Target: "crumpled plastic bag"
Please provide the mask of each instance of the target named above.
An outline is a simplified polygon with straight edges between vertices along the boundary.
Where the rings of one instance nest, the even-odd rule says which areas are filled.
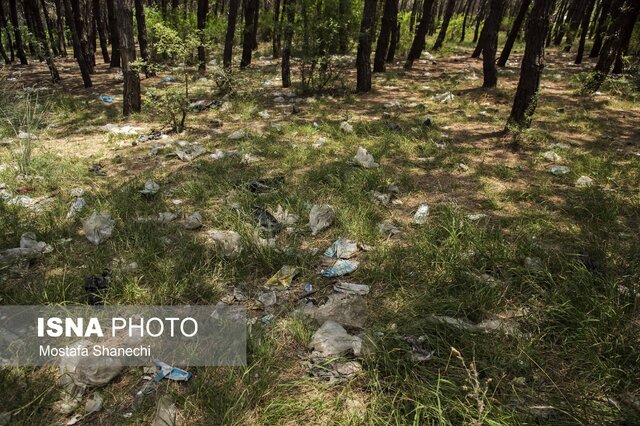
[[[299,268],[289,265],[283,265],[266,283],[265,281],[265,286],[282,286],[288,288],[291,284],[296,275],[300,272]]]
[[[414,215],[413,220],[414,224],[422,224],[426,223],[427,220],[429,215],[429,206],[426,204],[421,204]]]
[[[332,225],[335,219],[335,211],[333,207],[327,204],[320,205],[316,205],[312,206],[309,216],[309,226],[311,229],[312,235],[316,235],[319,232],[327,228]]]
[[[153,195],[157,193],[160,189],[160,186],[155,182],[151,179],[148,179],[145,184],[143,189],[139,191],[141,193],[145,195]]]
[[[342,282],[338,282],[333,287],[334,291],[347,294],[356,295],[367,295],[370,291],[370,287],[367,285],[354,283]]]
[[[202,222],[203,218],[199,212],[194,212],[194,213],[186,217],[183,223],[184,228],[190,230],[194,230],[198,229],[202,226]]]
[[[318,355],[324,357],[332,357],[352,353],[358,357],[362,352],[362,339],[357,336],[350,335],[346,331],[340,324],[334,321],[328,320],[316,331],[312,337],[309,347]]]
[[[327,278],[331,278],[346,275],[351,273],[355,271],[359,266],[359,262],[354,260],[338,259],[330,268],[326,269],[321,272],[322,276]]]
[[[454,99],[454,95],[449,91],[447,92],[436,95],[435,94],[432,98],[436,101],[437,101],[441,103],[448,103],[453,101]]]
[[[374,157],[364,148],[360,146],[358,149],[356,154],[354,158],[354,162],[358,165],[364,168],[375,168],[379,166],[375,161]]]
[[[218,253],[225,257],[234,257],[241,253],[242,249],[242,238],[237,232],[230,230],[211,230],[207,232],[207,237],[213,244]]]
[[[355,295],[343,293],[334,293],[329,295],[327,301],[322,305],[317,306],[307,305],[303,308],[303,312],[313,318],[320,323],[329,320],[335,321],[350,327],[363,327],[367,318],[367,305],[365,300],[359,295]]]
[[[340,123],[340,130],[344,132],[345,133],[352,133],[353,131],[353,126],[349,123],[345,121]]]
[[[157,401],[155,413],[153,421],[152,426],[177,426],[183,424],[178,416],[178,411],[174,403],[169,396],[163,395]]]
[[[68,219],[77,215],[77,214],[83,210],[86,205],[86,201],[82,197],[78,197],[70,206],[66,217]]]
[[[83,222],[83,229],[86,237],[92,244],[98,245],[112,235],[115,225],[115,221],[111,217],[110,213],[106,212],[93,212],[89,219]]]
[[[351,240],[345,239],[337,239],[323,254],[328,257],[336,257],[340,259],[348,259],[356,255],[358,251],[358,246],[357,242]]]
[[[54,249],[46,243],[41,241],[37,241],[35,233],[31,232],[28,232],[21,235],[20,244],[18,248],[12,248],[0,251],[0,262],[18,258],[31,259],[41,258],[44,254],[50,253]]]
[[[191,143],[184,141],[177,142],[178,146],[175,152],[179,159],[186,162],[189,162],[202,155],[207,152],[205,147],[197,143]]]

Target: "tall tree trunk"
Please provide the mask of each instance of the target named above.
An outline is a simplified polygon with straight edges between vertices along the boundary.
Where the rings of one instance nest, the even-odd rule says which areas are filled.
[[[444,16],[440,31],[433,47],[432,51],[439,51],[441,48],[444,41],[446,37],[446,32],[447,32],[451,17],[453,16],[455,5],[455,0],[448,0],[446,4],[446,8],[444,12]]]
[[[12,41],[7,27],[7,23],[4,12],[2,3],[0,3],[0,50],[3,58],[6,64],[8,65],[12,63],[14,59],[13,56],[13,50]],[[9,55],[4,51],[3,42],[1,38],[3,30],[5,31],[8,39],[7,46],[9,50],[10,54]]]
[[[518,13],[514,21],[497,64],[498,66],[502,67],[506,66],[509,57],[514,44],[520,31],[525,18],[532,0],[522,0]]]
[[[567,31],[566,38],[566,42],[565,46],[563,50],[565,53],[570,51],[572,47],[576,32],[577,32],[579,27],[582,20],[582,16],[585,12],[585,7],[588,0],[574,0],[574,2],[569,19],[569,25]]]
[[[119,32],[120,51],[122,63],[122,70],[124,79],[123,96],[123,115],[127,116],[132,113],[141,111],[141,98],[140,79],[137,71],[130,65],[136,60],[135,44],[133,24],[133,0],[116,0],[117,17]]]
[[[253,45],[253,34],[255,19],[255,10],[258,6],[258,0],[246,0],[244,12],[243,47],[240,68],[242,69],[251,64]]]
[[[511,113],[507,125],[523,128],[530,127],[531,119],[536,108],[541,75],[544,68],[544,56],[546,36],[549,29],[551,14],[555,0],[535,0],[529,17],[525,34],[525,50],[522,62],[520,77]]]
[[[198,0],[197,11],[197,27],[199,32],[200,42],[197,51],[198,55],[199,67],[199,72],[204,73],[206,70],[206,63],[204,29],[206,28],[207,14],[209,6],[208,4],[208,0]]]
[[[398,22],[394,27],[391,34],[391,38],[388,51],[386,58],[386,63],[393,63],[395,57],[395,53],[399,44],[399,38],[401,26],[401,23]]]
[[[506,0],[491,0],[490,9],[484,28],[487,29],[486,36],[484,39],[483,56],[483,74],[484,78],[483,87],[488,88],[496,87],[497,83],[497,70],[495,61],[497,48],[499,30],[506,4]]]
[[[109,29],[111,48],[111,56],[110,67],[115,68],[120,67],[121,62],[121,58],[119,36],[118,25],[114,3],[115,0],[106,0],[107,6]]]
[[[27,42],[29,51],[31,56],[36,56],[40,62],[44,62],[44,58],[39,48],[37,48],[32,37],[27,37]],[[22,0],[23,17],[28,31],[31,34],[35,34],[35,28],[33,23],[31,14],[25,13],[24,6],[24,0]]]
[[[58,50],[60,51],[63,57],[67,56],[65,37],[64,16],[64,12],[62,0],[55,0],[56,13],[57,17],[56,21]]]
[[[5,50],[3,45],[2,34],[2,27],[0,27],[0,55],[3,59],[6,65],[8,65],[11,63],[10,59]]]
[[[110,57],[108,49],[107,33],[104,12],[100,2],[100,0],[93,0],[93,8],[95,23],[97,30],[99,38],[101,51],[104,63],[110,63]]]
[[[150,77],[155,75],[155,73],[149,65],[150,59],[148,44],[147,28],[144,7],[142,0],[135,0],[134,4],[137,28],[139,46],[141,58],[144,62],[143,69],[146,77]]]
[[[59,52],[56,44],[56,40],[54,36],[54,24],[47,9],[46,4],[43,0],[38,0],[38,7],[42,9],[44,20],[43,22],[46,27],[46,29],[49,41],[49,45],[51,49],[54,56],[59,56],[60,52]]]
[[[635,24],[640,10],[640,6],[630,11],[629,15],[627,15],[625,24],[623,26],[620,37],[620,47],[617,52],[615,64],[612,71],[613,74],[622,74],[624,65],[623,57],[627,55],[631,39],[634,32]]]
[[[21,64],[26,66],[28,63],[27,58],[24,50],[24,46],[18,16],[17,5],[16,0],[9,0],[10,18],[12,25],[14,29],[14,36],[16,52]]]
[[[80,51],[74,53],[77,55],[85,55],[85,60],[89,68],[89,72],[93,75],[94,69],[93,53],[91,49],[89,37],[89,23],[93,24],[93,21],[87,21],[86,16],[85,3],[78,0],[71,0],[71,4],[76,27],[80,43]]]
[[[586,40],[589,29],[589,24],[595,3],[596,0],[587,0],[588,2],[587,6],[583,15],[581,25],[581,34],[578,49],[577,55],[575,61],[576,64],[580,64],[583,58]]]
[[[373,72],[385,72],[385,61],[390,42],[392,32],[397,26],[398,0],[385,0],[384,3],[381,26],[377,41],[374,59]]]
[[[238,0],[229,0],[228,17],[226,34],[225,39],[225,43],[223,57],[223,65],[225,69],[230,69],[232,62],[233,47],[236,23],[238,11]]]
[[[371,53],[371,48],[376,15],[377,0],[364,0],[363,14],[362,15],[356,60],[357,78],[356,91],[360,93],[371,91],[371,63],[370,59]]]
[[[619,53],[622,51],[624,42],[623,37],[628,28],[632,31],[640,6],[640,1],[636,0],[621,1],[622,5],[615,5],[612,9],[612,15],[615,19],[610,25],[600,53],[600,56],[594,70],[594,74],[585,86],[585,93],[593,93],[600,89],[601,85],[606,79]]]
[[[404,66],[405,69],[411,69],[414,61],[420,57],[425,45],[426,41],[425,39],[429,24],[431,20],[431,13],[434,0],[424,0],[423,4],[422,15],[414,36],[414,38]]]
[[[412,33],[414,32],[415,25],[418,8],[419,4],[419,0],[413,0],[412,6],[409,23],[409,32]]]
[[[463,21],[462,26],[461,36],[459,42],[462,43],[464,42],[466,35],[466,29],[467,25],[468,17],[475,3],[475,0],[468,0],[465,9]]]
[[[272,49],[272,56],[274,60],[280,57],[280,47],[281,37],[280,39],[281,30],[279,26],[280,10],[281,0],[274,0],[274,9],[273,13],[274,18],[273,23]]]
[[[338,14],[339,18],[338,23],[338,33],[339,53],[344,54],[348,53],[349,44],[348,41],[348,29],[347,14],[349,10],[350,2],[349,0],[338,0]]]
[[[478,14],[476,18],[476,20],[474,32],[474,36],[472,40],[473,43],[477,43],[479,40],[480,26],[484,18],[486,11],[488,0],[480,0],[482,1],[480,9]],[[476,57],[479,57],[479,53],[478,56]]]
[[[259,18],[259,13],[260,9],[259,4],[259,0],[256,0],[255,15],[254,13],[251,41],[252,39],[252,50],[256,50],[258,47],[258,40]]]
[[[45,32],[39,9],[37,0],[26,0],[24,4],[24,9],[25,15],[30,15],[34,25],[35,35],[37,39],[39,48],[39,54],[44,57],[50,72],[52,81],[55,85],[60,82],[60,77],[54,62],[53,57]]]
[[[85,56],[79,52],[82,52],[78,31],[73,14],[74,14],[70,0],[64,0],[64,7],[67,26],[69,27],[72,39],[73,48],[75,53],[74,55],[78,63],[85,88],[89,88],[92,87],[92,83],[90,75],[90,69]]]
[[[295,5],[294,0],[283,0],[283,15],[286,15],[287,20],[284,26],[284,44],[282,53],[281,68],[281,75],[282,85],[285,89],[291,86],[290,60],[295,18]]]
[[[613,0],[603,0],[603,2],[600,16],[596,27],[594,41],[589,55],[590,59],[599,56],[602,45],[603,37],[606,30],[606,25],[608,16],[611,9],[612,3]]]

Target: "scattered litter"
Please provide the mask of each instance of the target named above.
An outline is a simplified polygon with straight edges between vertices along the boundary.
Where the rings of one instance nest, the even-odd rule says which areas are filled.
[[[288,210],[284,209],[281,205],[278,205],[276,212],[274,216],[278,221],[286,226],[290,226],[296,224],[299,220],[299,216],[293,214],[289,214]]]
[[[82,197],[84,194],[84,189],[79,187],[78,187],[71,189],[70,194],[71,197]]]
[[[276,291],[268,291],[266,292],[259,293],[258,300],[265,308],[271,307],[277,303],[277,296],[275,292]]]
[[[339,282],[334,285],[333,288],[336,292],[344,293],[354,295],[366,295],[370,292],[370,288],[368,285],[352,283],[344,282]]]
[[[423,345],[426,340],[425,336],[408,336],[403,338],[404,341],[410,344],[411,348],[411,357],[414,362],[425,362],[431,360],[435,351],[434,350],[428,351],[430,350],[425,349]]]
[[[594,181],[591,177],[587,176],[582,176],[577,179],[575,183],[576,187],[582,188],[589,187],[593,185]]]
[[[156,140],[164,139],[168,138],[168,135],[156,131],[152,131],[151,133],[139,136],[138,141],[142,143],[149,141]]]
[[[472,214],[467,214],[466,217],[469,220],[473,221],[477,221],[483,219],[487,217],[487,215],[483,213],[476,213]]]
[[[266,110],[262,110],[264,111],[260,111],[258,114],[262,119],[266,119],[265,120],[270,118],[270,115],[268,111]]]
[[[123,126],[119,126],[112,123],[109,123],[99,128],[102,130],[107,131],[114,134],[131,135],[136,135],[139,131],[144,130],[140,127],[129,126],[127,125]]]
[[[273,102],[276,103],[284,103],[285,101],[284,97],[282,96],[277,96],[273,98]]]
[[[198,212],[194,212],[194,213],[186,217],[184,221],[184,228],[188,230],[194,230],[198,229],[203,226],[202,225],[202,217],[200,213]]]
[[[98,162],[94,164],[89,168],[89,172],[93,173],[98,176],[106,176],[107,174],[102,164]]]
[[[399,235],[403,232],[392,222],[390,221],[386,221],[379,224],[379,230],[384,234],[390,237],[394,237]]]
[[[246,137],[246,132],[243,130],[238,130],[231,133],[227,136],[228,139],[233,140],[237,140],[242,139]]]
[[[569,149],[572,147],[568,144],[564,143],[555,143],[551,145],[552,148],[563,149]]]
[[[45,254],[52,252],[53,248],[48,244],[41,241],[37,241],[35,233],[31,232],[28,232],[21,235],[20,244],[18,248],[12,248],[0,251],[0,262],[16,259],[36,259],[41,257]]]
[[[151,179],[148,179],[145,184],[143,189],[139,191],[141,193],[145,195],[154,195],[160,190],[160,186]]]
[[[319,148],[324,145],[327,141],[328,140],[324,137],[318,137],[312,145],[313,148]]]
[[[242,249],[242,240],[240,234],[234,231],[228,230],[211,230],[206,233],[207,238],[212,242],[217,252],[225,257],[232,257],[241,253]]]
[[[317,204],[312,206],[309,217],[309,226],[312,232],[312,235],[316,235],[317,233],[327,228],[332,225],[335,219],[336,214],[334,208],[330,205],[326,204],[320,205]]]
[[[359,147],[356,154],[354,158],[354,162],[358,165],[365,168],[375,168],[379,166],[379,164],[375,162],[374,158],[364,147]]]
[[[96,306],[103,304],[103,297],[108,288],[111,274],[110,270],[106,269],[101,275],[89,275],[84,278],[84,288],[87,294],[87,301],[89,305]]]
[[[424,204],[420,205],[413,218],[413,222],[420,225],[426,223],[427,219],[428,219],[429,213],[430,210],[428,205],[427,204]]]
[[[507,335],[516,336],[520,336],[521,334],[516,324],[500,319],[486,320],[476,324],[471,323],[467,321],[446,316],[430,315],[426,320],[435,324],[446,324],[463,331],[488,333],[493,332],[500,331]]]
[[[353,126],[349,123],[346,121],[340,123],[340,130],[344,132],[345,133],[352,133],[353,131]]]
[[[191,143],[184,141],[180,141],[176,143],[180,146],[176,149],[175,153],[181,161],[189,162],[202,155],[206,153],[206,149],[198,143]]]
[[[274,191],[281,188],[284,185],[285,177],[281,175],[275,177],[269,178],[262,178],[253,180],[245,184],[245,186],[250,192],[255,193],[266,193]]]
[[[329,320],[324,323],[314,334],[308,347],[313,350],[316,355],[323,357],[332,357],[352,353],[358,357],[362,351],[362,338],[348,334],[344,328],[337,322]]]
[[[178,418],[178,412],[174,402],[173,402],[169,396],[163,394],[158,400],[156,404],[155,414],[153,419],[152,426],[177,426],[181,423]]]
[[[324,358],[312,358],[308,363],[309,367],[307,373],[309,376],[324,380],[328,380],[331,384],[341,383],[357,375],[362,372],[362,366],[359,361],[352,360],[344,362],[339,362],[332,359],[328,360]]]
[[[71,204],[66,217],[68,219],[75,216],[85,208],[86,204],[85,200],[81,197],[79,197],[72,203]]]
[[[164,379],[175,381],[187,381],[192,377],[192,373],[189,372],[176,367],[171,366],[163,362],[155,360],[154,363],[156,367],[157,372],[153,379],[154,381],[158,382]]]
[[[354,241],[346,239],[338,239],[324,252],[324,256],[331,257],[329,258],[335,257],[341,259],[348,259],[352,257],[357,254],[358,250],[358,244]]]
[[[359,262],[352,260],[338,259],[333,265],[333,266],[321,272],[324,277],[331,278],[346,275],[351,273],[355,271],[359,266]]]
[[[29,132],[19,131],[17,135],[17,138],[20,139],[37,139],[36,135],[32,133]]]
[[[123,366],[121,360],[117,358],[107,357],[84,357],[79,355],[73,356],[61,357],[59,363],[60,374],[63,387],[68,388],[105,385],[115,378],[122,370]],[[87,340],[81,340],[68,345],[69,349],[77,348],[75,353],[80,353],[81,348],[92,347],[93,343]]]
[[[308,294],[312,292],[313,292],[314,287],[313,286],[311,283],[305,283],[303,288],[305,293]]]
[[[222,104],[222,102],[218,100],[209,101],[205,100],[199,100],[189,104],[189,108],[190,110],[199,112],[204,111],[211,108],[212,107],[220,107]]]
[[[87,400],[84,408],[86,413],[92,413],[100,411],[102,407],[104,400],[102,396],[98,393],[94,393],[92,397]]]
[[[374,202],[378,203],[384,206],[388,206],[388,205],[391,201],[391,196],[390,194],[386,194],[376,191],[371,191],[371,196]]]
[[[93,212],[89,219],[83,222],[83,228],[86,238],[92,243],[96,245],[111,237],[115,225],[115,221],[111,219],[110,213],[106,212]]]
[[[107,103],[111,103],[113,102],[113,98],[112,96],[104,95],[100,95],[99,98],[102,102]]]
[[[161,82],[166,82],[164,83],[171,82],[175,82],[175,78],[170,76],[168,76],[163,78],[162,78]]]
[[[267,314],[259,318],[261,323],[266,324],[271,323],[274,317],[272,314]]]
[[[296,267],[288,265],[283,265],[271,278],[265,282],[264,286],[282,286],[288,288],[291,284],[296,275],[300,272],[300,269]]]
[[[436,95],[435,95],[431,98],[441,103],[448,103],[453,101],[454,99],[454,95],[449,91],[447,92]]]
[[[143,223],[151,222],[161,224],[169,223],[178,218],[179,214],[172,212],[161,212],[154,216],[137,217],[136,222]]]
[[[249,164],[261,161],[262,159],[263,158],[249,153],[245,153],[242,157],[242,160],[241,160],[243,164]]]
[[[327,301],[323,305],[315,306],[310,303],[306,304],[302,310],[305,314],[313,318],[320,323],[328,320],[332,320],[344,325],[351,327],[362,327],[366,321],[367,317],[367,306],[365,301],[359,294],[351,294],[343,292],[329,294]],[[363,289],[358,290],[363,291]]]
[[[72,426],[76,424],[82,420],[84,416],[80,414],[74,414],[66,423],[67,426]]]
[[[561,157],[556,153],[553,151],[547,151],[542,154],[543,158],[549,161],[553,162],[557,162],[561,161]]]
[[[543,265],[541,259],[537,257],[526,257],[524,260],[524,264],[527,269],[534,271],[542,271],[543,269]]]
[[[265,209],[261,207],[253,206],[253,216],[254,220],[259,226],[262,232],[270,237],[274,237],[276,235],[282,230],[282,225],[270,212]]]
[[[44,206],[53,200],[49,197],[43,196],[34,198],[27,196],[23,195],[19,195],[12,198],[9,198],[7,202],[9,205],[13,205],[33,210],[33,211],[38,212],[42,211]]]
[[[557,175],[564,175],[570,172],[570,171],[569,167],[565,166],[563,166],[553,165],[550,170],[552,174]]]

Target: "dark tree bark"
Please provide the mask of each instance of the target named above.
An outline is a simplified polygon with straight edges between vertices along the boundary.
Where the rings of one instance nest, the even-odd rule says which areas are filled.
[[[467,25],[468,17],[475,3],[475,0],[468,0],[465,9],[464,15],[460,40],[461,41],[458,42],[463,43],[466,36],[466,29]]]
[[[123,96],[123,113],[126,117],[132,113],[141,111],[141,98],[140,79],[137,71],[131,67],[131,63],[135,61],[136,57],[133,23],[133,0],[116,0],[117,17],[119,32],[120,51],[122,63],[122,70],[124,79]]]
[[[376,14],[377,0],[364,0],[363,12],[361,21],[358,47],[356,59],[357,78],[356,91],[359,93],[371,91],[371,60],[370,62],[372,40]]]
[[[532,0],[522,0],[518,13],[514,21],[511,29],[506,40],[505,45],[497,62],[498,66],[502,67],[506,66],[509,57],[514,44],[521,29],[523,23],[527,14],[528,10]]]
[[[347,14],[349,10],[350,3],[349,0],[338,0],[338,14],[339,18],[338,25],[338,31],[339,51],[342,55],[348,53],[349,46],[348,39],[348,29]]]
[[[566,36],[566,43],[563,51],[568,52],[571,50],[576,33],[579,27],[582,20],[582,17],[585,12],[585,7],[588,0],[574,0],[573,6],[570,12],[569,23]]]
[[[107,32],[105,18],[103,8],[101,7],[100,0],[93,0],[93,8],[95,23],[97,30],[99,38],[101,51],[104,63],[110,63],[110,57],[108,49]]]
[[[575,61],[576,64],[580,64],[583,58],[586,40],[589,29],[589,24],[595,3],[596,0],[587,0],[588,3],[582,18],[581,27],[581,34],[578,49],[577,55]]]
[[[391,38],[386,60],[387,63],[393,63],[395,57],[395,53],[399,44],[399,38],[400,34],[401,24],[398,22],[394,27],[391,34]]]
[[[455,0],[448,0],[446,4],[446,8],[444,12],[444,16],[441,28],[432,50],[435,51],[439,51],[441,48],[446,36],[446,32],[447,32],[451,17],[453,16],[455,5]]]
[[[589,55],[590,59],[599,56],[600,50],[602,46],[602,42],[604,34],[606,30],[606,24],[609,14],[613,0],[602,0],[602,6],[595,32],[595,35],[593,45]]]
[[[481,5],[480,10],[477,16],[476,21],[474,32],[474,36],[472,41],[473,43],[477,43],[479,39],[480,27],[481,24],[484,18],[486,11],[488,0],[480,0],[482,1]],[[479,57],[479,55],[475,57]]]
[[[24,4],[24,11],[26,15],[30,15],[34,26],[35,35],[38,41],[39,55],[44,57],[50,72],[52,81],[55,85],[60,82],[60,77],[54,62],[53,57],[45,32],[39,9],[37,0],[26,0]]]
[[[89,23],[86,18],[86,11],[83,6],[85,5],[83,1],[81,4],[80,0],[71,0],[72,13],[74,20],[80,44],[80,50],[76,52],[74,47],[74,53],[76,56],[83,55],[89,69],[89,73],[93,75],[94,69],[94,58],[89,39]]]
[[[627,30],[632,31],[640,8],[640,1],[636,0],[626,0],[617,5],[612,8],[612,16],[614,20],[609,27],[607,34],[602,47],[598,61],[594,69],[594,74],[585,86],[585,93],[593,93],[600,89],[601,85],[606,79],[618,55],[622,50],[624,46],[624,35]]]
[[[7,28],[7,23],[4,12],[2,3],[0,3],[0,55],[2,55],[3,59],[7,65],[11,64],[13,61],[13,50],[12,41],[9,32]],[[5,31],[7,36],[8,41],[7,44],[10,53],[8,56],[4,48],[2,37],[2,32]]]
[[[27,36],[27,43],[29,52],[31,56],[36,56],[40,62],[44,62],[44,58],[41,53],[39,48],[38,50],[35,44],[33,38]],[[35,29],[34,25],[32,21],[32,17],[30,13],[26,13],[24,3],[25,0],[22,0],[22,14],[25,23],[28,30],[31,34],[35,34]]]
[[[272,48],[272,54],[274,60],[280,57],[281,30],[279,26],[280,10],[281,0],[274,0],[274,18],[273,25]]]
[[[409,32],[412,33],[414,32],[415,25],[418,8],[419,4],[419,0],[413,0],[412,6],[409,23]]]
[[[111,56],[110,67],[120,67],[121,62],[121,58],[119,36],[118,25],[114,3],[115,0],[106,0],[107,5],[108,17],[109,29],[111,48]]]
[[[231,0],[229,1],[227,29],[225,38],[225,42],[223,58],[223,65],[225,69],[230,69],[232,61],[233,47],[236,23],[238,11],[238,0]]]
[[[415,34],[404,68],[407,69],[411,69],[414,61],[420,57],[425,45],[426,41],[425,39],[429,24],[431,20],[431,13],[434,0],[424,0],[421,19],[416,30]]]
[[[255,20],[255,11],[258,6],[258,0],[246,0],[244,12],[243,47],[240,68],[242,69],[251,64],[253,45],[253,35]]]
[[[566,28],[566,21],[568,17],[572,3],[568,0],[567,0],[560,9],[555,26],[555,33],[553,37],[553,46],[559,46],[565,34]]]
[[[144,62],[143,69],[146,77],[150,77],[155,75],[155,72],[148,66],[150,59],[149,55],[148,42],[146,19],[142,0],[135,0],[134,4],[138,36],[138,41],[141,58]]]
[[[209,7],[208,0],[198,0],[197,13],[197,27],[200,32],[200,45],[198,46],[198,50],[199,72],[203,73],[206,71],[206,67],[205,42],[203,32],[206,27],[208,9]]]
[[[290,60],[295,18],[295,5],[294,0],[283,0],[283,15],[286,15],[287,20],[284,26],[284,44],[282,53],[281,68],[282,87],[286,88],[291,86]]]
[[[2,34],[2,30],[0,27],[0,55],[3,59],[6,65],[8,65],[11,63],[10,59],[5,50],[3,45]]]
[[[62,0],[55,0],[56,13],[57,17],[56,23],[57,33],[57,39],[58,49],[61,53],[63,57],[67,56],[65,37],[64,20],[64,13]]]
[[[495,88],[497,84],[497,69],[495,60],[498,40],[498,33],[506,4],[506,0],[491,0],[490,5],[490,10],[485,23],[486,35],[484,39],[483,54],[483,73],[484,77],[483,88]]]
[[[74,52],[80,52],[82,51],[78,32],[73,14],[74,14],[70,0],[64,0],[65,18],[68,27],[69,27],[71,34]],[[81,54],[74,54],[79,66],[85,89],[92,87],[92,83],[90,75],[90,68],[85,56]]]
[[[385,72],[385,61],[389,45],[394,43],[392,39],[392,33],[397,26],[398,0],[385,0],[384,5],[380,31],[376,45],[376,47],[374,59],[373,72]]]
[[[520,77],[508,125],[526,128],[530,126],[532,116],[536,108],[541,75],[544,68],[544,56],[546,36],[549,29],[551,14],[555,0],[535,0],[529,17],[525,34],[525,50],[521,68]]]
[[[45,24],[47,33],[48,34],[49,44],[50,47],[54,56],[59,56],[60,52],[58,50],[55,37],[54,36],[54,24],[47,9],[46,4],[43,0],[38,0],[38,6],[42,11],[44,18],[43,24]]]
[[[631,10],[629,14],[626,18],[627,19],[621,31],[620,40],[620,47],[617,53],[614,67],[612,71],[613,74],[622,74],[624,65],[623,57],[627,55],[630,43],[634,30],[636,21],[640,12],[640,8],[636,8]]]
[[[9,0],[10,18],[12,25],[14,29],[14,36],[16,52],[21,64],[26,66],[28,63],[27,58],[24,50],[24,46],[22,36],[19,25],[20,25],[18,14],[17,5],[16,0]]]
[[[259,4],[259,0],[255,0],[256,2],[255,13],[253,18],[252,37],[252,50],[256,50],[258,47],[258,39],[259,17],[259,13],[260,9]]]

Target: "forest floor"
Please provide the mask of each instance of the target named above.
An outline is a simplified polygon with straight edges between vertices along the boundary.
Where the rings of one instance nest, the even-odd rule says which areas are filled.
[[[85,416],[78,424],[150,424],[158,397],[170,394],[185,424],[593,424],[638,424],[640,372],[640,101],[623,82],[612,82],[591,98],[576,94],[592,64],[572,65],[573,55],[551,50],[532,129],[519,135],[519,150],[512,149],[513,137],[502,134],[518,80],[520,51],[512,57],[516,62],[501,71],[497,90],[482,90],[482,62],[470,58],[466,48],[418,61],[409,73],[396,64],[374,77],[374,91],[365,95],[287,96],[295,90],[279,88],[279,62],[258,58],[248,70],[235,73],[237,91],[225,98],[225,106],[188,114],[186,132],[142,143],[138,135],[168,128],[149,112],[121,120],[121,81],[103,64],[98,65],[92,89],[84,90],[73,60],[60,61],[63,87],[51,90],[46,66],[6,67],[1,71],[5,88],[46,87],[33,91],[49,108],[32,153],[30,177],[21,175],[10,149],[0,148],[0,189],[9,197],[23,195],[42,201],[31,208],[0,201],[0,249],[18,246],[22,233],[31,232],[54,249],[35,262],[0,266],[0,301],[3,305],[86,304],[84,277],[111,268],[113,273],[105,303],[127,305],[217,304],[220,300],[247,306],[251,322],[247,367],[188,368],[195,376],[186,383],[162,381],[156,392],[140,400],[133,395],[145,384],[143,368],[127,368],[106,386],[86,391],[85,399],[97,391],[106,399],[101,411]],[[315,303],[323,304],[337,280],[369,285],[365,327],[347,330],[365,336],[373,350],[359,358],[357,371],[330,379],[311,375],[309,342],[320,324],[297,311],[307,282],[313,284]],[[61,393],[56,369],[2,368],[0,412],[11,412],[16,424],[64,424],[69,417],[53,409]],[[340,280],[321,277],[321,253],[340,237],[362,242],[358,270]],[[256,238],[251,210],[256,204],[274,213],[279,205],[301,218],[269,245]],[[288,289],[278,292],[278,305],[266,308],[256,301],[267,280],[285,264],[302,270]],[[95,211],[108,211],[116,222],[112,237],[96,247],[82,235],[82,223]],[[210,229],[236,230],[243,238],[243,256],[226,259],[217,254],[205,237]],[[337,216],[332,226],[312,237],[307,221],[312,204],[332,204]],[[189,162],[170,155],[179,141],[197,142],[209,151]],[[247,181],[284,175],[283,185],[261,196],[246,190]],[[496,319],[503,327],[488,331],[435,321],[433,315],[457,318],[473,325]],[[192,85],[192,99],[217,100],[212,79],[200,79]],[[360,145],[371,153],[380,167],[361,168],[351,162]],[[72,188],[83,188],[86,208],[68,219]],[[135,219],[169,211],[180,212],[177,220],[160,224]],[[181,219],[195,212],[202,214],[202,229],[184,230]],[[142,81],[143,89],[166,87],[168,71]],[[133,135],[113,133],[101,127],[109,123],[141,128]],[[431,207],[425,224],[413,224],[413,216],[422,203]],[[138,192],[151,177],[161,189],[153,198]],[[390,220],[401,233],[391,237],[378,226]],[[375,201],[372,190],[391,197],[387,206]],[[434,97],[450,90],[455,97],[448,103]],[[554,164],[570,168],[564,175],[550,173]],[[417,361],[421,349],[434,352],[428,360]],[[240,155],[211,156],[217,151],[237,150]],[[345,119],[354,127],[350,134],[339,128]],[[593,179],[591,186],[576,183],[582,175]],[[115,96],[111,105],[98,100],[98,95]],[[226,137],[239,129],[246,134],[238,140]],[[172,143],[152,155],[152,145]],[[98,162],[106,176],[89,171]],[[233,300],[234,288],[248,300]],[[426,114],[432,117],[432,126],[422,125]],[[343,80],[354,87],[352,73]]]

